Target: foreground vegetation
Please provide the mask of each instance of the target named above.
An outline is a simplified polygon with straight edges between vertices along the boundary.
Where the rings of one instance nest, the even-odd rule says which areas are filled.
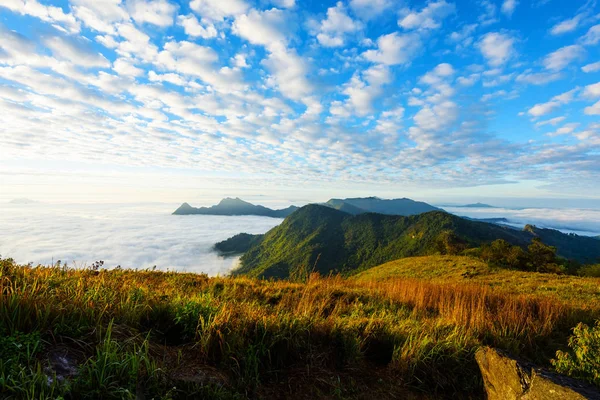
[[[590,328],[600,316],[600,302],[589,301],[589,296],[597,296],[598,279],[528,273],[540,286],[557,290],[522,290],[504,281],[504,275],[479,281],[473,273],[486,267],[459,257],[444,281],[416,273],[388,274],[385,279],[363,276],[351,280],[335,277],[307,276],[304,282],[264,281],[242,277],[213,279],[202,275],[152,271],[109,270],[19,266],[9,259],[0,261],[0,397],[20,399],[64,398],[68,399],[297,398],[483,398],[482,381],[473,356],[479,345],[492,345],[550,367],[560,349],[557,368],[588,379],[595,366],[572,356],[568,346],[572,328],[581,322]],[[566,286],[589,281],[589,291],[575,289],[565,296],[555,295]],[[580,325],[580,336],[593,342],[595,333]],[[491,283],[495,279],[507,290],[499,290]]]

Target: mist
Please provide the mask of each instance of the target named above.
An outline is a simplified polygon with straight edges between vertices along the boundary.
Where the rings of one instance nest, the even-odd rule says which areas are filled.
[[[251,216],[204,216],[200,215],[180,216],[171,215],[177,204],[151,204],[55,205],[39,204],[4,204],[0,206],[0,256],[13,258],[18,262],[48,265],[60,261],[74,267],[84,267],[101,260],[108,269],[119,265],[124,268],[151,268],[155,265],[158,269],[206,273],[211,276],[228,273],[239,262],[237,257],[222,258],[211,247],[219,241],[241,232],[254,233],[263,233],[280,223],[281,219]]]

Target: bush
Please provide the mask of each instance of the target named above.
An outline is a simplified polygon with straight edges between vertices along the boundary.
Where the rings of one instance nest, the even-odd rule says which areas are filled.
[[[493,265],[507,267],[517,269],[526,269],[528,258],[526,253],[521,247],[512,245],[504,240],[500,239],[494,241],[490,244],[482,245],[480,257],[485,261]]]
[[[597,265],[587,265],[580,268],[577,272],[578,276],[589,277],[600,277],[600,264],[595,264]]]
[[[585,380],[594,384],[600,386],[600,320],[597,320],[595,327],[590,327],[580,322],[573,330],[573,335],[569,339],[569,347],[573,350],[570,352],[556,351],[556,359],[552,360],[553,365],[559,373],[563,373],[573,377]]]

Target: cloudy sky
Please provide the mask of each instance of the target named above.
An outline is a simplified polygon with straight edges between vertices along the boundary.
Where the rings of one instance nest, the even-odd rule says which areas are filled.
[[[263,195],[311,201],[346,195],[378,195],[390,197],[503,196],[600,198],[600,7],[596,1],[534,0],[347,0],[343,1],[245,0],[0,0],[0,200],[22,197],[60,201],[191,200],[209,195]]]

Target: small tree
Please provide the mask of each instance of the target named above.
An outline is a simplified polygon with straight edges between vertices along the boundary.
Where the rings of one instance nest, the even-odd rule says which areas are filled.
[[[556,253],[557,249],[553,246],[549,246],[543,243],[540,238],[534,237],[531,244],[528,246],[529,260],[529,269],[539,272],[554,272],[561,271],[557,261]]]
[[[527,255],[521,247],[512,245],[503,239],[499,239],[487,244],[483,244],[481,252],[481,258],[490,264],[500,266],[518,269],[524,269],[527,265]]]
[[[463,240],[451,230],[446,230],[441,232],[438,236],[436,240],[436,246],[438,250],[441,254],[454,255],[459,254],[467,248],[467,245],[464,240]]]

